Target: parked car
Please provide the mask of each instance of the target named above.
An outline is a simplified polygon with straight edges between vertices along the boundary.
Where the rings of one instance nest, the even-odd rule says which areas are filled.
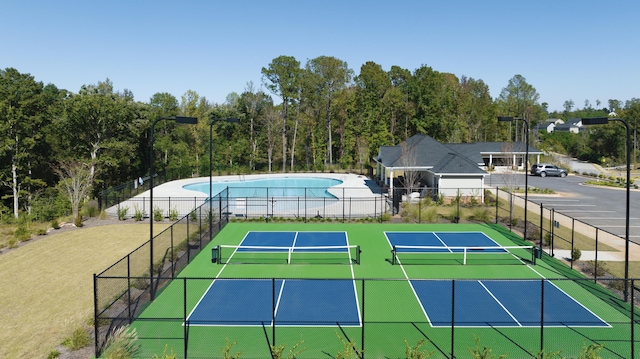
[[[531,169],[531,174],[541,176],[541,177],[552,176],[566,177],[568,173],[567,170],[563,169],[551,164],[534,164]]]

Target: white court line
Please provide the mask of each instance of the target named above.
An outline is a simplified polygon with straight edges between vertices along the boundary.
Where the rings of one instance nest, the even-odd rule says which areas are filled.
[[[481,280],[478,280],[478,282],[487,292],[512,319],[516,324],[517,322],[517,326],[522,327],[522,325],[517,319],[503,304],[484,284]]]

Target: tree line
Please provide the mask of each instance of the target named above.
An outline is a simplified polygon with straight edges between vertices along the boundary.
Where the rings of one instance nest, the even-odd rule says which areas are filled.
[[[307,61],[304,65],[292,56],[279,56],[261,69],[262,84],[248,83],[241,94],[231,93],[223,104],[213,103],[193,90],[188,91],[179,99],[169,93],[157,92],[147,102],[137,101],[130,90],[117,91],[109,79],[85,85],[75,92],[37,81],[33,75],[12,68],[0,69],[0,179],[2,199],[0,213],[3,219],[30,212],[33,206],[43,201],[69,202],[69,188],[74,178],[86,178],[89,185],[83,198],[95,196],[99,191],[149,174],[149,131],[155,119],[171,116],[197,117],[199,121],[195,126],[179,125],[172,121],[158,121],[154,133],[154,166],[157,171],[177,171],[181,177],[209,176],[210,132],[212,139],[214,172],[328,171],[343,169],[365,171],[381,146],[396,145],[415,134],[423,132],[444,143],[514,140],[523,142],[524,128],[517,121],[509,125],[496,123],[497,115],[525,117],[532,127],[552,117],[602,116],[615,109],[619,117],[630,116],[635,134],[640,99],[627,101],[609,100],[608,108],[595,109],[589,103],[575,111],[573,101],[566,101],[564,113],[548,113],[547,103],[539,103],[539,93],[522,75],[515,75],[494,100],[483,80],[437,71],[426,65],[412,71],[396,66],[387,71],[375,62],[364,63],[357,74],[342,60],[329,56],[321,56]],[[576,139],[554,138],[548,140],[553,149],[603,159],[618,160],[624,152],[624,140],[619,140],[620,126],[604,126]],[[213,120],[222,118],[238,118],[239,124]]]

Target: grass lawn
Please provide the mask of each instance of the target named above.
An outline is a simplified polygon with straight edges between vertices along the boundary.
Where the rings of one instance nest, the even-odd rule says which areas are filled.
[[[48,235],[11,251],[0,255],[0,302],[2,306],[0,313],[0,358],[46,358],[49,353],[76,329],[86,325],[93,317],[93,274],[101,271],[149,239],[149,226],[141,223],[105,225],[76,229]],[[154,232],[163,230],[168,224],[157,223],[154,227]]]

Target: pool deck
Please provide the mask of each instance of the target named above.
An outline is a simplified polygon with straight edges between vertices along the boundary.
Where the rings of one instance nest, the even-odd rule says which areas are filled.
[[[338,198],[350,197],[355,198],[379,198],[381,193],[374,181],[369,179],[365,176],[355,174],[335,173],[273,173],[271,174],[241,175],[215,176],[211,178],[214,183],[228,182],[232,183],[246,181],[269,178],[306,178],[310,177],[319,178],[329,178],[339,180],[343,183],[328,188],[328,192]],[[184,186],[197,183],[209,183],[209,177],[197,177],[172,181],[156,186],[153,191],[154,207],[162,208],[167,213],[176,206],[177,202],[191,201],[188,209],[178,209],[181,215],[189,212],[196,205],[203,204],[208,194],[198,191],[185,189]],[[127,217],[132,217],[134,209],[141,209],[146,215],[150,212],[148,207],[149,203],[150,191],[148,190],[129,200],[125,200],[118,205],[109,208],[105,211],[112,216],[117,216],[117,210],[118,206],[130,208]]]

